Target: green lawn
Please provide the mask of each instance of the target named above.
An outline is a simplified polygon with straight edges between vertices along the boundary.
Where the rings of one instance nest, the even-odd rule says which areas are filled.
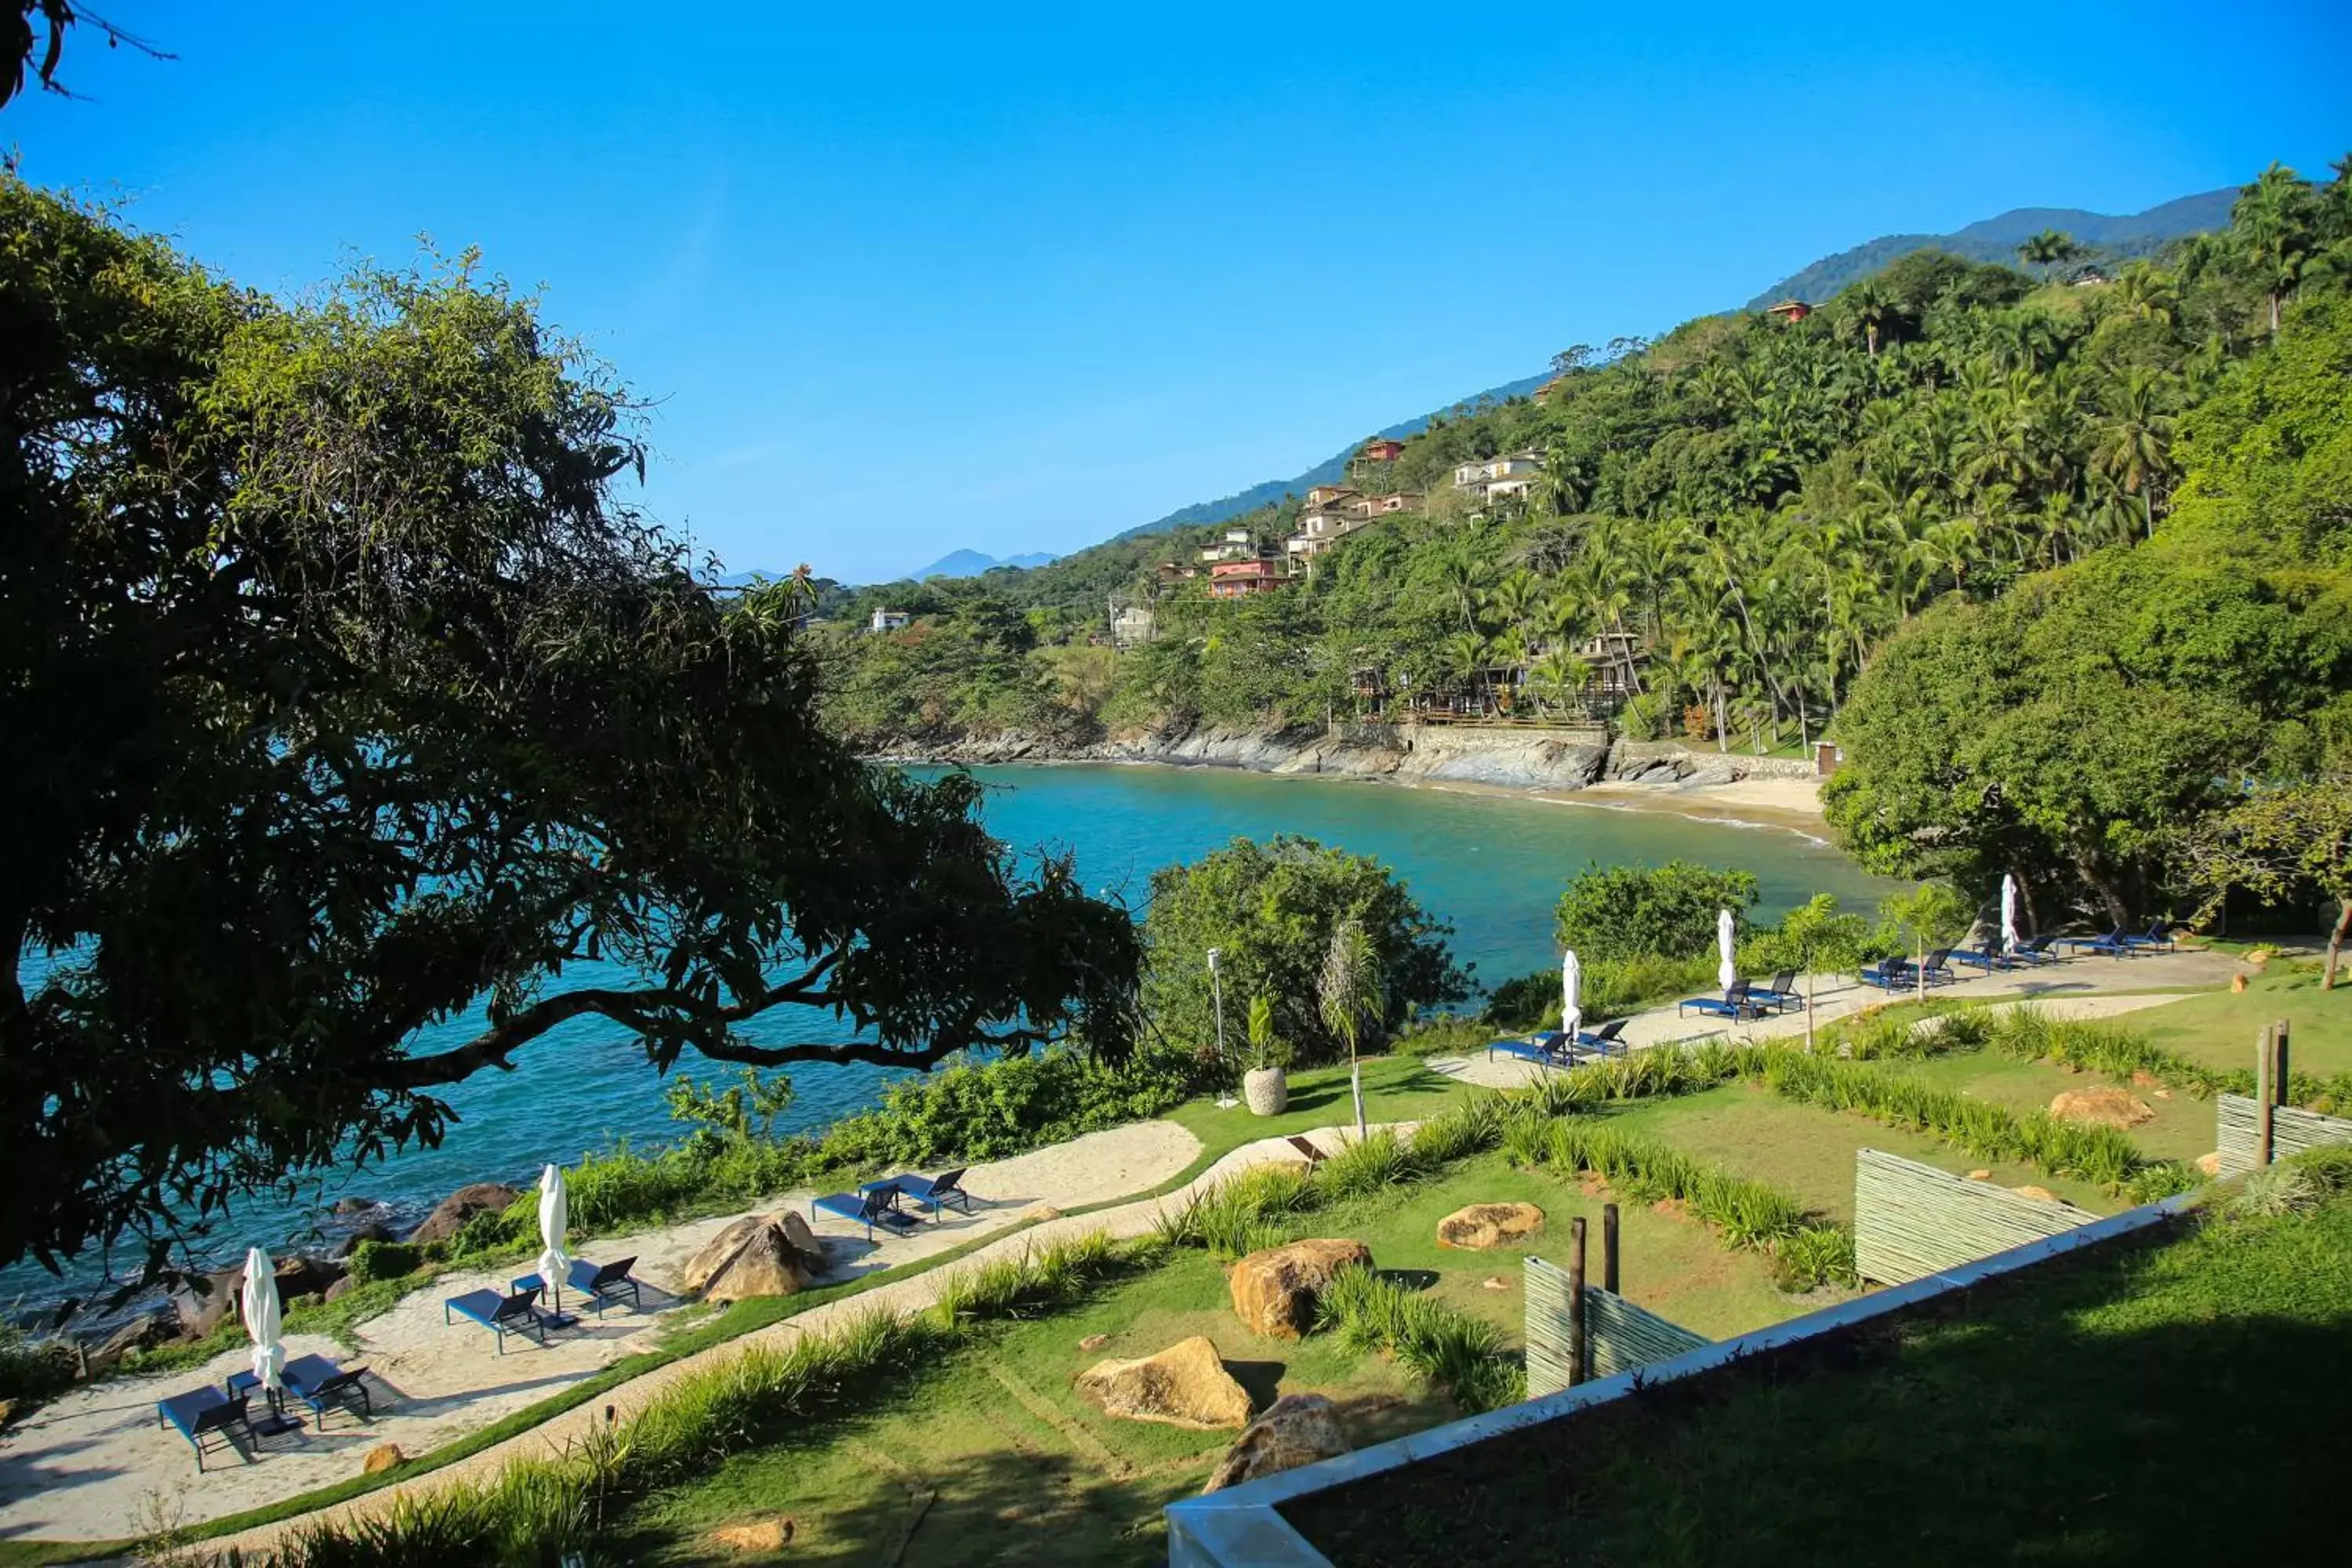
[[[885,1560],[903,1541],[903,1564],[1056,1562],[1145,1564],[1165,1560],[1158,1510],[1199,1487],[1233,1436],[1112,1419],[1074,1391],[1076,1375],[1101,1358],[1147,1355],[1196,1333],[1211,1338],[1260,1406],[1285,1392],[1313,1390],[1337,1400],[1352,1439],[1365,1445],[1453,1417],[1451,1406],[1398,1367],[1315,1336],[1300,1342],[1258,1340],[1231,1312],[1223,1268],[1205,1254],[1189,1251],[1064,1313],[1010,1326],[911,1376],[891,1400],[719,1464],[703,1482],[658,1497],[629,1519],[622,1541],[626,1560],[677,1564],[732,1561],[709,1532],[729,1522],[781,1510],[796,1521],[792,1560],[845,1563]],[[1523,1311],[1519,1259],[1528,1253],[1564,1260],[1571,1215],[1591,1217],[1597,1265],[1599,1200],[1491,1154],[1471,1158],[1439,1179],[1303,1217],[1302,1234],[1358,1236],[1371,1247],[1377,1264],[1504,1328],[1516,1347]],[[1704,1333],[1727,1334],[1790,1317],[1811,1305],[1778,1292],[1763,1258],[1724,1251],[1697,1224],[1640,1207],[1622,1215],[1628,1294]],[[1437,1218],[1470,1202],[1531,1200],[1546,1210],[1550,1225],[1528,1247],[1467,1253],[1436,1246]]]
[[[1180,1180],[1187,1180],[1234,1148],[1265,1137],[1290,1134],[1321,1127],[1353,1123],[1349,1068],[1341,1066],[1291,1072],[1287,1110],[1275,1118],[1255,1118],[1243,1104],[1221,1109],[1209,1100],[1190,1100],[1170,1112],[1168,1118],[1192,1131],[1203,1143],[1203,1152]],[[1433,1071],[1420,1057],[1401,1055],[1365,1058],[1361,1067],[1368,1121],[1374,1123],[1421,1119],[1443,1108],[1462,1090],[1461,1083]]]
[[[2254,1041],[2261,1028],[2283,1017],[2290,1023],[2294,1069],[2323,1078],[2352,1070],[2352,984],[2341,981],[2334,992],[2321,992],[2316,964],[2283,969],[2274,963],[2273,971],[2252,980],[2243,994],[2220,989],[2126,1016],[2117,1024],[2147,1033],[2157,1043],[2209,1067],[2228,1070],[2252,1070],[2255,1061]]]
[[[2184,1224],[1971,1290],[1965,1304],[1885,1326],[1806,1358],[1652,1393],[1300,1501],[1283,1511],[1339,1568],[1436,1563],[1804,1563],[1885,1561],[1918,1564],[2342,1562],[2346,1554],[2336,1498],[2345,1453],[2342,1390],[2352,1382],[2352,1195],[2342,1192],[2305,1213]]]
[[[2006,1163],[1987,1163],[1927,1134],[1898,1130],[1865,1117],[1788,1101],[1758,1086],[1734,1082],[1696,1095],[1636,1103],[1613,1113],[1622,1125],[1789,1193],[1822,1215],[1850,1226],[1853,1216],[1856,1150],[1873,1147],[1959,1174],[1989,1168],[1993,1180],[2006,1185],[2038,1184],[2070,1203],[2100,1213],[2115,1212],[2121,1203],[2090,1184],[2049,1176],[2032,1166]],[[1886,1070],[1902,1071],[1913,1064],[1891,1064]]]
[[[2095,1074],[2071,1072],[2049,1063],[2021,1061],[1990,1050],[1958,1053],[1905,1066],[1900,1069],[1947,1089],[1997,1104],[2021,1117],[2037,1110],[2046,1110],[2058,1094],[2111,1081]],[[2152,1120],[2127,1131],[2134,1142],[2153,1158],[2192,1162],[2216,1147],[2216,1110],[2211,1101],[2197,1100],[2187,1092],[2143,1083],[2130,1086],[2131,1092],[2155,1113]]]

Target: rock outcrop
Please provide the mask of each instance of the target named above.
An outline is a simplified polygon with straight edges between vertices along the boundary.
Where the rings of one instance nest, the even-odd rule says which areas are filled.
[[[2057,1120],[2129,1130],[2153,1119],[2154,1109],[2123,1088],[2107,1084],[2063,1091],[2053,1099],[2048,1110]]]
[[[220,1324],[236,1314],[242,1277],[241,1266],[197,1277],[173,1291],[171,1301],[182,1336],[192,1341],[209,1336]]]
[[[1213,1342],[1204,1336],[1193,1336],[1145,1359],[1104,1361],[1082,1373],[1076,1381],[1079,1391],[1100,1404],[1107,1414],[1126,1419],[1160,1423],[1197,1430],[1246,1427],[1251,1415],[1248,1393],[1227,1372]]]
[[[1371,1253],[1362,1242],[1350,1238],[1311,1238],[1250,1254],[1234,1266],[1228,1279],[1234,1310],[1253,1332],[1273,1338],[1299,1338],[1312,1327],[1316,1299],[1338,1270],[1349,1265],[1372,1266]]]
[[[721,1527],[711,1531],[711,1541],[736,1552],[769,1554],[780,1552],[791,1543],[796,1531],[794,1522],[790,1517],[778,1516]]]
[[[405,1456],[397,1444],[386,1443],[373,1447],[365,1455],[362,1463],[362,1473],[369,1475],[378,1474],[396,1468],[405,1461]]]
[[[788,1212],[776,1216],[747,1216],[728,1226],[689,1261],[680,1275],[680,1290],[713,1302],[797,1294],[823,1276],[826,1266],[822,1246],[801,1215]]]
[[[520,1194],[515,1189],[498,1183],[478,1183],[461,1187],[444,1199],[406,1239],[415,1243],[445,1241],[455,1236],[469,1219],[483,1212],[501,1212],[513,1205]]]
[[[281,1303],[289,1303],[297,1300],[322,1296],[336,1283],[346,1277],[349,1271],[345,1264],[326,1258],[298,1256],[278,1260],[276,1265],[276,1282]]]
[[[1436,1238],[1440,1246],[1451,1248],[1481,1250],[1516,1242],[1542,1232],[1546,1219],[1542,1209],[1529,1203],[1486,1203],[1471,1205],[1445,1216],[1436,1226]]]
[[[1203,1489],[1203,1494],[1351,1451],[1331,1401],[1320,1394],[1305,1393],[1284,1395],[1251,1422],[1217,1466]]]

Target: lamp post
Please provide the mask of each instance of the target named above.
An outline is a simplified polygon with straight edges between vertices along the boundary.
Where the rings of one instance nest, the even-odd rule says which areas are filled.
[[[1213,984],[1213,1004],[1214,1012],[1218,1054],[1222,1062],[1226,1053],[1222,1009],[1222,989],[1219,964],[1222,950],[1213,946],[1207,952],[1207,965]]]

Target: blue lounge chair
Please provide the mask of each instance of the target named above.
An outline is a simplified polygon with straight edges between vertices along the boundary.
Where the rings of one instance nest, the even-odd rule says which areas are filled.
[[[1760,1007],[1751,999],[1749,984],[1744,980],[1735,980],[1720,998],[1706,996],[1685,999],[1677,1004],[1678,1017],[1686,1010],[1696,1010],[1704,1015],[1742,1021],[1760,1016]]]
[[[909,1235],[919,1229],[919,1220],[895,1208],[896,1187],[885,1182],[857,1193],[840,1193],[813,1198],[811,1211],[829,1213],[864,1226],[870,1242],[877,1226],[897,1235]]]
[[[1628,1047],[1618,1038],[1628,1020],[1621,1018],[1606,1022],[1594,1031],[1580,1031],[1576,1037],[1575,1045],[1577,1048],[1595,1052],[1604,1057],[1623,1053]]]
[[[286,1392],[310,1409],[322,1433],[329,1410],[338,1408],[351,1410],[363,1421],[373,1420],[372,1398],[365,1383],[366,1367],[343,1368],[324,1356],[312,1354],[296,1358],[285,1367],[280,1377]]]
[[[200,1473],[204,1470],[205,1453],[215,1445],[235,1450],[236,1431],[242,1430],[251,1441],[247,1394],[229,1394],[207,1386],[157,1402],[160,1426],[167,1425],[178,1430],[195,1450]]]
[[[514,1332],[547,1343],[547,1329],[537,1305],[544,1287],[532,1285],[503,1296],[494,1290],[484,1289],[445,1300],[445,1322],[453,1322],[458,1315],[495,1333],[498,1353],[502,1354],[504,1338]]]
[[[1802,1005],[1804,997],[1794,988],[1798,976],[1795,971],[1783,971],[1777,973],[1769,985],[1750,984],[1748,994],[1752,1002],[1778,1012],[1785,1012]]]
[[[2035,961],[2016,953],[2007,953],[1989,946],[1981,949],[1971,948],[1953,949],[1949,954],[1950,960],[1977,968],[1988,974],[1999,971],[2006,971],[2025,967]]]
[[[1497,1053],[1534,1062],[1546,1068],[1561,1065],[1561,1049],[1565,1037],[1557,1031],[1542,1031],[1525,1037],[1509,1037],[1491,1041],[1486,1048],[1489,1060]]]
[[[2088,951],[2117,957],[2129,956],[2135,951],[2125,938],[2125,934],[2119,927],[2099,936],[2069,935],[2057,939],[2060,943],[2077,952]]]
[[[641,1307],[640,1283],[629,1276],[636,1258],[633,1256],[600,1266],[584,1259],[573,1259],[566,1281],[576,1292],[587,1298],[600,1319],[605,1307],[625,1294],[633,1310]]]
[[[1908,960],[1896,957],[1882,960],[1875,967],[1865,967],[1858,973],[1862,982],[1889,992],[1916,985],[1918,973]]]
[[[1948,948],[1935,951],[1927,954],[1921,967],[1921,973],[1927,984],[1931,985],[1956,982],[1959,978],[1950,966],[1949,962],[1953,950]]]
[[[2170,934],[2168,922],[2159,919],[2152,921],[2147,932],[2136,934],[2123,934],[2118,938],[2125,946],[2137,950],[2173,950],[2177,945]]]
[[[912,1200],[937,1215],[945,1207],[953,1206],[969,1215],[971,1211],[970,1195],[961,1185],[967,1168],[956,1168],[929,1178],[917,1173],[903,1174],[893,1180],[901,1196]]]
[[[2030,965],[2044,965],[2066,962],[2064,956],[2054,950],[2055,937],[2043,933],[2021,943],[2007,956],[2014,961]]]

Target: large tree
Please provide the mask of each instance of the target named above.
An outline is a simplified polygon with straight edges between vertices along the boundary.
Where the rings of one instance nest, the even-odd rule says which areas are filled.
[[[688,1054],[768,1067],[812,1059],[925,1066],[970,1047],[1022,1047],[1069,1029],[1114,1056],[1130,1040],[1140,940],[1125,911],[1086,897],[1063,862],[1024,868],[979,825],[969,779],[926,784],[862,766],[819,726],[789,585],[724,603],[693,576],[670,539],[615,499],[612,482],[643,462],[622,394],[519,300],[462,262],[418,273],[363,273],[301,309],[233,289],[93,213],[5,179],[0,187],[0,1117],[14,1168],[0,1190],[0,1260],[57,1258],[131,1231],[160,1267],[174,1227],[233,1197],[331,1162],[441,1138],[450,1115],[435,1092],[487,1068],[562,1071],[557,1026],[584,1018],[637,1037],[656,1068]],[[740,1026],[786,1006],[831,1024],[802,1044],[755,1042]]]

